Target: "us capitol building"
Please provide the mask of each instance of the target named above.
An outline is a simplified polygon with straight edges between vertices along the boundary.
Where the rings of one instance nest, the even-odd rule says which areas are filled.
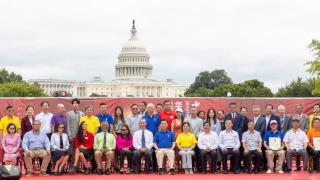
[[[130,38],[123,46],[121,52],[118,57],[118,62],[115,66],[115,79],[109,82],[102,81],[100,77],[94,77],[94,80],[90,82],[81,82],[69,80],[45,79],[33,79],[29,80],[29,83],[38,83],[43,90],[49,95],[52,95],[56,92],[63,91],[74,97],[88,97],[93,95],[97,96],[116,97],[183,97],[188,85],[174,83],[172,79],[168,79],[164,82],[156,80],[152,78],[153,71],[153,67],[150,61],[150,57],[143,44],[138,38],[134,20],[133,21]]]

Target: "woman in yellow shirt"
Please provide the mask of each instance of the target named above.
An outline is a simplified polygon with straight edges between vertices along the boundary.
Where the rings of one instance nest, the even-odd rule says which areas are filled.
[[[179,149],[179,155],[181,156],[182,162],[182,167],[185,171],[185,174],[193,174],[192,165],[192,156],[194,155],[194,151],[193,150],[195,147],[197,142],[196,138],[194,134],[190,133],[190,125],[187,121],[182,124],[182,128],[183,132],[178,135],[176,140],[177,146]]]

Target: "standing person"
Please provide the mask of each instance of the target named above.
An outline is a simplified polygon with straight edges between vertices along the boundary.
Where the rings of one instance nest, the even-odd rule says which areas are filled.
[[[313,170],[312,168],[313,173],[319,172],[320,170],[318,166],[319,162],[320,155],[320,151],[317,146],[317,150],[314,143],[314,140],[318,140],[320,137],[320,119],[318,118],[314,118],[312,124],[313,128],[310,130],[308,132],[307,137],[308,135],[309,145],[308,152],[311,157],[313,157]]]
[[[207,121],[203,123],[204,132],[200,133],[199,135],[198,142],[198,146],[200,150],[201,164],[202,169],[202,173],[204,173],[205,174],[207,170],[207,161],[208,155],[211,160],[211,164],[210,169],[211,169],[211,173],[216,173],[216,163],[217,157],[218,139],[218,135],[216,132],[212,131],[211,130],[211,123]]]
[[[226,174],[228,173],[227,164],[227,159],[228,155],[231,155],[233,159],[233,161],[231,161],[233,165],[233,170],[235,174],[239,174],[240,172],[239,164],[240,152],[239,153],[240,144],[239,135],[237,131],[232,130],[233,123],[232,125],[232,120],[227,119],[225,122],[226,130],[222,131],[219,135],[219,146],[221,150],[222,154],[223,168],[224,174]]]
[[[244,126],[243,124],[243,126],[242,133],[247,131],[248,129],[247,125],[249,121],[253,121],[252,120],[248,118],[248,111],[247,107],[240,107],[240,114],[242,115],[243,121]],[[242,139],[242,136],[241,137]]]
[[[312,124],[312,120],[315,118],[320,118],[320,103],[316,103],[313,107],[313,115],[312,113],[309,117],[309,129],[310,131],[313,127]]]
[[[65,132],[64,134],[64,125],[61,121],[60,123],[56,125],[58,126],[55,128],[59,130],[57,132],[52,134],[51,139],[51,143],[52,159],[54,166],[54,168],[53,173],[56,175],[61,175],[64,167],[67,162],[69,158],[69,143],[68,136]]]
[[[147,103],[145,101],[141,101],[138,105],[138,108],[140,116],[142,116],[142,117],[146,115],[147,112],[146,111]]]
[[[147,104],[146,108],[147,110],[144,117],[142,117],[146,120],[147,126],[146,124],[146,129],[152,132],[154,136],[158,131],[160,123],[160,121],[159,117],[155,114],[154,113],[154,105],[152,103],[148,103],[150,104]]]
[[[180,134],[182,131],[182,125],[184,121],[183,112],[184,111],[180,108],[177,108],[175,112],[176,112],[176,119],[173,120],[171,124],[171,130],[174,134],[176,138],[177,137],[179,133]]]
[[[23,137],[25,133],[30,132],[28,131],[32,130],[32,126],[33,122],[35,119],[33,115],[34,115],[34,108],[31,106],[27,106],[26,111],[26,115],[23,119],[22,117],[21,126],[21,137]]]
[[[93,114],[93,107],[91,105],[87,105],[86,107],[85,105],[85,116],[84,116],[80,118],[80,122],[81,124],[84,120],[85,121],[87,125],[86,128],[87,128],[86,130],[92,134],[95,135],[97,133],[100,126],[100,124],[99,119],[95,116]]]
[[[252,108],[253,113],[254,129],[260,133],[260,134],[262,138],[266,131],[266,129],[265,131],[266,127],[266,121],[264,117],[259,113],[261,113],[260,108],[260,106],[253,106],[253,110]]]
[[[218,112],[217,110],[217,119],[220,123],[221,127],[221,131],[220,132],[224,130],[225,130],[225,118],[224,111],[223,110],[219,110]]]
[[[84,114],[83,112],[79,110],[80,100],[77,98],[75,98],[71,100],[72,108],[72,110],[66,113],[67,123],[67,127],[63,127],[66,128],[67,128],[67,132],[69,143],[70,149],[69,147],[69,152],[70,156],[69,161],[70,164],[74,164],[74,140],[77,134],[77,132],[79,128],[80,118],[85,115]],[[70,172],[73,173],[74,173],[75,169],[74,170],[72,165],[70,168]]]
[[[159,115],[160,120],[166,120],[169,125],[170,125],[175,118],[176,118],[176,114],[172,109],[172,104],[170,100],[165,100],[163,103],[164,108],[162,112]],[[168,130],[172,129],[170,128],[172,127],[168,126]]]
[[[3,135],[8,134],[7,127],[10,123],[12,123],[16,126],[16,130],[18,134],[21,134],[21,126],[20,119],[14,115],[14,107],[10,105],[8,105],[6,109],[7,111],[7,115],[3,117],[0,121],[0,139],[2,139]]]
[[[75,158],[74,163],[73,165],[75,170],[77,167],[78,162],[80,158],[80,160],[85,168],[85,174],[87,175],[91,172],[91,168],[88,163],[87,161],[88,159],[93,157],[93,150],[94,138],[93,134],[88,131],[87,128],[88,124],[86,121],[82,121],[79,126],[78,132],[76,137],[75,140]]]
[[[285,155],[283,139],[284,137],[284,133],[278,130],[278,124],[277,120],[272,120],[268,123],[270,124],[270,129],[272,130],[267,131],[264,136],[264,145],[266,149],[266,153],[268,165],[268,169],[266,173],[270,174],[273,172],[274,164],[274,159],[275,155],[278,155],[278,159],[276,161],[276,170],[279,174],[283,174],[282,167],[284,161]],[[272,142],[272,145],[277,147],[271,147],[270,144],[271,146],[270,142]]]
[[[189,122],[190,126],[190,132],[194,134],[197,138],[200,133],[201,128],[203,123],[203,120],[197,117],[197,111],[198,111],[196,107],[192,107],[191,110],[190,117],[188,117],[183,121],[188,122]],[[197,170],[197,172],[201,172],[201,167],[200,152],[199,148],[196,146],[194,150],[195,152],[195,162]]]
[[[28,177],[32,176],[32,169],[33,167],[32,162],[33,158],[38,158],[42,159],[40,174],[42,176],[49,176],[46,172],[49,163],[51,158],[50,143],[50,142],[46,134],[41,132],[40,130],[41,124],[39,120],[35,120],[33,123],[33,129],[25,134],[23,138],[22,144],[22,148],[24,152],[24,158],[26,169],[26,176],[29,176]]]
[[[181,155],[182,163],[182,167],[184,170],[186,175],[187,174],[193,174],[192,165],[192,156],[195,154],[194,149],[197,143],[196,136],[190,132],[190,125],[188,122],[184,122],[182,126],[183,132],[179,134],[176,140],[176,143],[180,151],[179,152],[180,157]]]
[[[105,103],[100,103],[99,108],[100,113],[96,114],[97,119],[98,118],[100,123],[105,122],[103,121],[107,121],[108,125],[109,125],[108,128],[108,132],[113,134],[114,132],[114,121],[112,115],[107,113],[107,104]],[[99,133],[101,130],[102,129],[99,129]]]
[[[121,130],[124,125],[126,125],[126,121],[125,123],[123,108],[121,106],[117,106],[115,109],[114,114],[114,135],[116,136],[120,134],[121,134]]]
[[[136,174],[140,174],[141,170],[141,157],[144,156],[145,158],[145,171],[144,169],[145,174],[149,174],[150,168],[151,163],[152,165],[152,156],[153,138],[153,133],[146,129],[146,123],[145,119],[141,119],[139,122],[140,129],[134,133],[133,138],[133,146],[135,149],[133,153],[133,163],[135,168],[135,172]]]
[[[65,114],[65,106],[63,104],[59,104],[58,103],[57,108],[58,113],[52,116],[51,123],[51,131],[52,133],[57,132],[58,132],[58,129],[56,129],[58,124],[63,123],[65,128],[64,129],[64,133],[67,133],[67,118]]]
[[[5,165],[16,165],[17,163],[17,159],[20,155],[19,151],[21,140],[20,135],[16,133],[16,128],[15,124],[11,123],[9,123],[7,127],[7,132],[8,132],[2,139],[2,148],[4,152],[4,157],[3,161]]]
[[[296,161],[297,163],[296,167],[299,172],[301,170],[300,161],[300,157],[303,157],[303,170],[307,172],[308,158],[308,154],[306,149],[308,144],[308,138],[305,132],[300,129],[300,120],[296,118],[295,118],[293,119],[292,120],[292,129],[287,132],[284,137],[284,144],[287,150],[286,153],[286,160],[287,168],[288,172],[290,172],[292,168],[292,157],[298,155],[299,155],[299,160]]]
[[[157,105],[156,103],[156,109],[158,117],[159,115],[163,110],[163,104],[162,103],[158,103]]]
[[[161,175],[164,174],[165,170],[163,166],[164,156],[166,156],[169,162],[169,174],[171,175],[175,175],[174,168],[175,153],[174,151],[176,138],[172,132],[168,130],[167,125],[168,127],[167,121],[163,120],[162,122],[161,120],[160,128],[161,130],[157,132],[153,139],[155,151],[159,169],[157,173]]]
[[[123,125],[121,129],[121,134],[117,135],[116,142],[116,147],[118,154],[119,152],[120,159],[119,157],[120,163],[120,172],[123,173],[124,171],[124,158],[127,157],[128,170],[127,168],[126,173],[126,174],[130,174],[130,173],[132,169],[133,144],[133,138],[130,131],[129,127],[127,125]]]
[[[210,122],[211,130],[211,131],[215,132],[219,135],[221,131],[221,124],[219,120],[217,118],[216,110],[211,108],[212,109],[208,109],[207,114],[207,116],[206,121],[209,122]]]
[[[38,114],[35,116],[35,120],[39,120],[41,124],[41,129],[39,130],[43,133],[47,134],[48,138],[52,137],[51,136],[51,120],[53,116],[53,114],[49,112],[49,102],[47,101],[42,101],[40,104],[42,111]]]
[[[197,113],[197,117],[201,119],[202,119],[203,122],[206,121],[206,117],[205,114],[206,116],[205,111],[201,110],[200,109]]]
[[[294,118],[298,118],[299,119],[301,123],[300,128],[302,130],[306,133],[308,132],[309,128],[309,119],[308,115],[304,114],[303,111],[304,108],[302,104],[297,104],[296,107],[296,115],[295,113]]]
[[[246,169],[247,169],[250,174],[252,170],[250,164],[251,164],[250,160],[250,156],[252,156],[252,158],[254,166],[254,172],[256,175],[259,171],[260,167],[262,164],[262,158],[263,156],[261,146],[262,148],[262,140],[261,135],[258,131],[254,130],[254,123],[253,121],[249,121],[247,124],[248,130],[242,134],[242,142],[244,150],[243,157],[244,155]]]
[[[264,116],[266,121],[265,125],[266,123],[266,127],[265,129],[266,131],[270,131],[271,129],[270,123],[272,119],[273,120],[277,121],[277,127],[278,129],[276,130],[281,131],[280,120],[279,116],[274,115],[273,112],[273,105],[271,104],[267,104],[265,107],[265,114]]]
[[[278,108],[279,115],[281,127],[281,131],[285,133],[291,129],[292,127],[292,117],[286,114],[285,111],[286,109],[284,105],[279,105]]]
[[[231,120],[233,125],[233,127],[232,125],[234,131],[238,132],[240,138],[243,132],[244,125],[244,121],[242,115],[238,112],[237,111],[237,104],[235,102],[231,102],[229,105],[230,111],[227,115],[226,113],[225,120]]]
[[[131,131],[133,134],[137,131],[139,130],[139,123],[142,117],[139,115],[138,110],[138,105],[136,104],[132,104],[131,107],[131,115],[127,116],[126,119],[126,123],[129,127]]]
[[[104,120],[101,124],[101,132],[95,135],[94,140],[94,154],[97,165],[97,173],[98,175],[102,175],[103,174],[102,167],[102,157],[105,156],[106,158],[106,166],[105,173],[106,175],[110,175],[111,171],[111,166],[114,156],[114,151],[116,147],[116,140],[114,135],[110,133],[107,132],[108,128],[108,123],[105,121]]]

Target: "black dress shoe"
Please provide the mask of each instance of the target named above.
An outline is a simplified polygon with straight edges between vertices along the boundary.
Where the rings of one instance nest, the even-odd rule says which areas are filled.
[[[106,169],[105,174],[106,175],[110,175],[110,169]]]
[[[91,174],[89,173],[91,172],[90,168],[86,168],[85,171],[85,175]]]
[[[175,173],[174,169],[170,169],[169,172],[170,175],[174,175]]]
[[[240,174],[240,171],[238,170],[233,172],[235,173],[233,174]]]
[[[98,169],[97,172],[98,175],[102,175],[103,173],[102,169]]]
[[[254,170],[254,174],[258,174],[260,172],[258,170]]]
[[[145,170],[144,172],[145,174],[149,174],[150,173],[149,170]]]
[[[228,174],[228,170],[223,170],[224,175],[225,174]]]

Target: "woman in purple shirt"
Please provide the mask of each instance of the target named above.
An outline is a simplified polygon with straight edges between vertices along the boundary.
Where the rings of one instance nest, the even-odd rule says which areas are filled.
[[[34,119],[35,121],[34,114],[34,110],[33,106],[27,106],[26,111],[26,115],[23,119],[22,117],[21,126],[21,136],[23,139],[24,134],[32,130],[32,126]]]
[[[133,146],[133,138],[130,132],[130,130],[128,126],[127,125],[123,125],[121,129],[121,134],[118,135],[116,139],[116,149],[120,156],[120,172],[123,173],[124,171],[124,167],[123,169],[124,163],[124,158],[127,157],[128,164],[128,168],[125,172],[127,173],[125,174],[129,174],[132,168],[132,158],[133,152],[132,154]]]
[[[16,128],[15,124],[11,123],[7,126],[7,128],[8,134],[4,135],[4,136],[2,140],[2,147],[4,151],[4,157],[3,161],[6,165],[15,164],[17,163],[17,158],[20,156],[19,149],[21,143],[21,139],[19,134],[16,133]]]

